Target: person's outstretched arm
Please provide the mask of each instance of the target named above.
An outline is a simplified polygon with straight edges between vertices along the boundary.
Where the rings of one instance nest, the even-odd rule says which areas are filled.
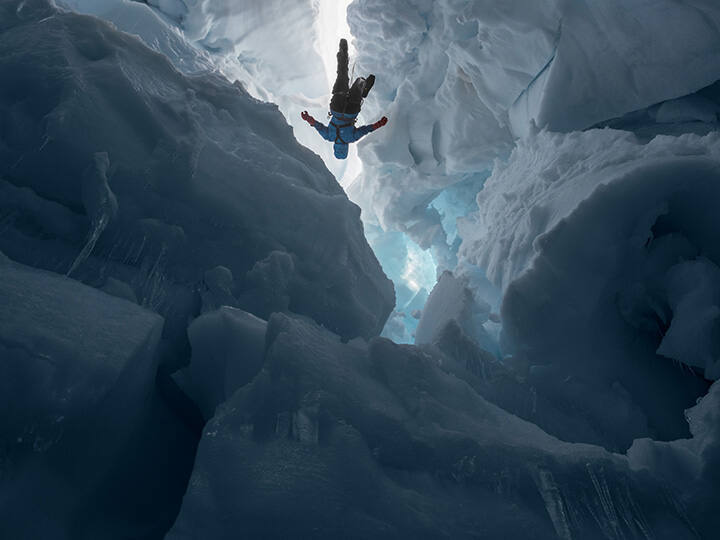
[[[353,135],[353,139],[355,142],[367,134],[386,125],[388,121],[387,117],[383,116],[381,119],[373,124],[362,126],[354,130]]]
[[[301,114],[301,118],[307,122],[318,131],[318,132],[324,139],[329,140],[335,140],[330,138],[329,127],[319,122],[310,115],[309,115],[307,111],[303,111]]]

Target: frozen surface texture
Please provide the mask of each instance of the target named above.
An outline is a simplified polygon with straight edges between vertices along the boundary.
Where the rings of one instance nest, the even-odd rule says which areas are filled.
[[[543,393],[571,402],[583,395],[584,407],[578,414],[593,421],[613,448],[627,447],[636,435],[672,439],[686,432],[682,410],[691,406],[717,372],[717,339],[711,337],[718,323],[715,300],[720,257],[714,239],[720,230],[713,202],[720,196],[720,139],[716,132],[706,136],[658,137],[643,146],[630,132],[594,129],[583,133],[557,134],[542,132],[521,142],[507,163],[498,166],[478,196],[479,210],[460,222],[460,260],[482,269],[502,293],[503,349]]]
[[[152,390],[157,366],[157,348],[164,323],[161,317],[128,301],[115,298],[66,277],[16,264],[0,254],[0,441],[0,535],[4,538],[64,538],[74,527],[79,537],[89,532],[85,515],[107,483],[114,467],[150,409],[148,398]]]
[[[179,0],[138,2],[134,0],[56,0],[60,5],[109,20],[121,30],[137,35],[150,47],[165,55],[183,72],[218,70],[232,80],[239,80],[253,97],[276,104],[292,126],[299,141],[323,157],[328,167],[338,179],[351,178],[357,175],[359,163],[353,146],[350,160],[336,160],[333,156],[332,146],[317,136],[316,132],[300,119],[300,112],[307,109],[316,118],[323,119],[328,109],[332,85],[335,78],[335,56],[339,37],[348,38],[344,16],[345,6],[350,0],[267,0],[261,1],[212,0],[192,1]]]
[[[494,158],[506,159],[513,145],[513,136],[526,136],[537,126],[565,132],[580,129],[663,101],[688,95],[720,79],[720,6],[713,0],[687,2],[630,0],[530,2],[526,1],[407,0],[389,3],[382,0],[354,0],[347,13],[358,51],[358,71],[380,74],[364,108],[371,114],[387,113],[391,121],[386,129],[359,145],[365,173],[349,188],[350,196],[362,206],[367,220],[374,220],[387,229],[406,231],[423,248],[435,246],[435,260],[442,269],[452,267],[450,231],[442,216],[453,219],[464,214],[462,203],[439,208],[427,205],[449,186],[482,180],[493,167]],[[710,103],[666,104],[659,119],[700,116],[715,121]]]
[[[206,420],[213,417],[216,407],[230,398],[236,389],[250,382],[260,370],[263,363],[266,331],[267,323],[248,313],[224,305],[219,309],[205,314],[193,321],[188,330],[191,345],[193,353],[190,365],[176,376],[183,388],[199,406]]]
[[[342,1],[56,0],[63,12],[44,0],[0,0],[0,251],[0,391],[0,536],[11,538],[155,538],[212,540],[226,538],[385,538],[692,539],[717,537],[720,378],[720,224],[715,206],[720,197],[720,112],[718,8],[712,0],[503,1],[354,0],[348,13],[357,49],[355,75],[377,74],[377,82],[362,111],[369,121],[387,113],[391,123],[359,146],[365,172],[346,190],[363,208],[363,218],[317,155],[299,145],[278,109],[293,118],[306,107],[320,119],[330,86]],[[365,231],[397,288],[397,300],[364,236]]]
[[[462,278],[457,278],[447,270],[439,278],[426,303],[416,331],[415,341],[418,345],[436,343],[447,324],[452,321],[463,329],[466,334],[473,337],[477,343],[481,344],[488,348],[493,349],[493,342],[483,326],[489,319],[491,307],[486,301],[476,298],[469,280]]]
[[[134,0],[55,0],[55,4],[62,8],[76,11],[101,18],[110,22],[118,29],[139,37],[147,45],[168,58],[178,70],[188,74],[197,74],[214,70],[215,66],[210,55],[187,40],[178,29],[159,13],[150,7],[159,5],[172,6],[173,2],[141,2]]]
[[[198,310],[194,292],[207,272],[221,265],[232,273],[231,293],[245,309],[266,318],[272,311],[287,310],[309,315],[345,337],[377,335],[393,305],[393,290],[364,237],[358,208],[352,204],[318,157],[298,144],[276,106],[260,102],[216,73],[185,77],[165,57],[150,50],[139,40],[95,18],[59,12],[43,1],[15,2],[7,0],[1,4],[0,76],[4,82],[0,97],[4,136],[0,145],[0,207],[7,218],[0,245],[10,258],[74,276],[97,286],[109,277],[129,283],[140,303],[167,316],[168,331],[184,335],[185,319]]]
[[[625,458],[592,446],[562,443],[534,426],[489,403],[464,380],[443,370],[443,354],[435,349],[400,346],[381,338],[366,343],[341,344],[338,338],[313,323],[275,314],[268,323],[264,368],[251,384],[237,390],[205,427],[189,489],[169,539],[234,538],[239,530],[252,537],[363,538],[434,537],[485,538],[695,538],[692,526],[656,482],[646,474],[632,472]]]
[[[706,396],[702,398],[696,406],[686,412],[692,435],[692,439],[683,439],[670,442],[661,442],[638,438],[628,452],[629,464],[634,469],[647,471],[668,484],[682,494],[681,504],[693,514],[702,517],[704,522],[701,529],[712,536],[720,524],[720,518],[715,510],[720,500],[718,469],[720,462],[720,385],[715,382]]]

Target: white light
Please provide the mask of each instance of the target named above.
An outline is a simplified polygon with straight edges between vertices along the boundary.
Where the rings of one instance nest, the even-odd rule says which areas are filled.
[[[326,77],[330,89],[334,83],[336,74],[336,57],[339,41],[342,37],[348,40],[350,57],[352,58],[355,52],[353,48],[346,12],[352,0],[315,0],[315,8],[318,14],[317,23],[317,40],[315,47],[318,53],[322,57],[325,67]]]
[[[407,247],[407,259],[405,268],[402,277],[408,287],[415,292],[419,291],[421,288],[425,288],[429,293],[435,285],[437,267],[431,253],[418,247],[414,242],[408,240]]]
[[[317,11],[316,35],[317,39],[314,45],[316,50],[323,60],[328,88],[328,104],[331,96],[331,90],[336,78],[338,42],[342,38],[347,39],[351,70],[356,52],[353,45],[352,38],[347,20],[347,8],[353,0],[314,0],[314,7]],[[348,156],[341,166],[335,162],[327,163],[329,169],[334,172],[339,183],[345,190],[362,172],[362,163],[358,155],[357,148],[353,143],[349,150]],[[329,159],[334,160],[330,155]]]

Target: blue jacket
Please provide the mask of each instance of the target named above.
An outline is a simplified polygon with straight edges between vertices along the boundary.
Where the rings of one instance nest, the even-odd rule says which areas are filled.
[[[323,138],[334,143],[334,153],[336,158],[341,159],[345,159],[348,154],[348,144],[356,141],[374,130],[373,125],[367,125],[357,128],[354,125],[354,120],[358,114],[343,114],[332,110],[332,119],[327,126],[315,120],[314,127]]]

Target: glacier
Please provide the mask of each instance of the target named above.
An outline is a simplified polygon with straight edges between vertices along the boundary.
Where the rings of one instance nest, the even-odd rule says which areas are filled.
[[[365,72],[384,72],[364,106],[372,115],[387,111],[391,120],[385,131],[358,145],[364,172],[346,190],[363,209],[364,219],[389,230],[401,230],[414,242],[431,252],[439,273],[455,266],[454,220],[467,214],[467,196],[448,205],[446,192],[472,186],[479,190],[494,168],[495,160],[507,160],[517,137],[525,137],[539,127],[558,132],[581,130],[658,104],[669,112],[676,100],[694,93],[719,79],[718,55],[720,10],[715,2],[637,1],[576,2],[554,1],[535,3],[519,0],[504,2],[445,0],[434,2],[410,0],[388,4],[380,0],[356,0],[348,9],[348,22],[358,45],[358,70]],[[706,103],[706,119],[716,123],[716,103]],[[667,29],[667,20],[683,21]]]
[[[0,0],[0,400],[0,535],[4,538],[397,538],[680,539],[715,538],[718,528],[720,432],[720,259],[716,205],[720,194],[720,9],[712,0],[494,1],[267,0]],[[377,82],[362,109],[363,122],[388,115],[389,125],[361,142],[347,162],[338,162],[298,117],[302,109],[321,119],[327,109],[338,37],[349,37],[355,75],[377,74]]]
[[[77,244],[77,229],[105,203],[107,216],[90,219],[92,256],[65,268],[84,282],[112,278],[131,283],[143,305],[162,306],[161,312],[184,331],[184,319],[195,310],[193,292],[207,270],[225,265],[233,275],[232,291],[241,304],[265,316],[280,308],[310,315],[346,337],[369,336],[380,329],[392,305],[392,289],[363,236],[358,212],[317,156],[300,146],[275,106],[258,102],[214,71],[185,78],[164,56],[152,52],[139,40],[93,18],[64,13],[30,19],[30,4],[25,3],[17,13],[4,16],[17,22],[3,31],[3,46],[19,52],[5,55],[1,69],[4,80],[11,80],[3,107],[5,128],[11,133],[0,149],[2,183],[13,195],[5,212],[10,213],[51,201],[59,207],[52,215],[67,223],[61,227],[38,211],[30,232],[10,221],[0,249],[20,262],[43,260],[53,271],[63,266]],[[95,239],[95,221],[102,222],[102,237]],[[348,262],[340,269],[331,262],[341,259]],[[322,235],[323,230],[337,230],[337,235]],[[54,84],[37,86],[42,79]],[[106,187],[85,187],[94,182]],[[97,129],[109,123],[114,129]]]

